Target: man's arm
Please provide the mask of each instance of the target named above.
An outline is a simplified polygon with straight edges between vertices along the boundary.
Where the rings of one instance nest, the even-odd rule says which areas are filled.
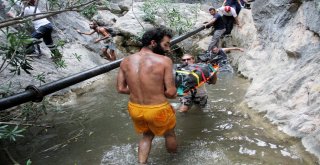
[[[165,58],[165,68],[164,79],[165,91],[164,93],[167,98],[172,99],[176,98],[177,92],[175,85],[174,77],[172,72],[173,68],[173,64],[171,59],[167,57],[163,57]]]
[[[207,83],[210,84],[216,84],[217,80],[217,73],[213,73],[215,74],[211,77]]]
[[[124,66],[123,62],[121,62],[119,71],[117,77],[117,89],[118,93],[125,94],[130,94],[130,91],[126,81],[124,72],[123,67],[124,67],[123,64]]]
[[[212,24],[213,25],[216,20],[216,18],[213,18],[210,22],[204,25],[205,28],[209,28]]]
[[[94,33],[95,33],[95,31],[89,32],[81,32],[81,31],[77,29],[76,31],[80,34],[91,35]]]
[[[236,25],[240,26],[240,25],[239,21],[238,16],[235,9],[233,8],[231,8],[231,12],[233,17],[234,17],[236,24]]]
[[[229,52],[233,50],[238,50],[242,52],[245,50],[243,48],[235,47],[231,47],[229,48],[223,48],[221,49],[225,52]]]
[[[223,4],[221,5],[224,6],[225,6],[226,2],[226,0],[224,0]]]

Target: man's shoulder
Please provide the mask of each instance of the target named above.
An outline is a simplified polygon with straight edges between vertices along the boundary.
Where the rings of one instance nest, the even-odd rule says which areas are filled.
[[[162,62],[168,64],[166,63],[171,63],[172,62],[171,58],[168,57],[163,55],[155,54],[157,59],[158,57],[161,61]]]
[[[212,17],[216,18],[220,18],[221,16],[218,12]]]

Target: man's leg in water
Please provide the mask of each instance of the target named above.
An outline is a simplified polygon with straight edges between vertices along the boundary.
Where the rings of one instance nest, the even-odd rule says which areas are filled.
[[[139,143],[138,154],[139,163],[145,164],[147,162],[148,156],[150,152],[152,143],[152,141],[155,135],[150,131],[143,133],[143,136]]]
[[[166,148],[169,153],[176,153],[177,151],[177,147],[176,136],[174,130],[175,129],[170,129],[172,130],[167,131],[164,135],[165,140]]]
[[[193,103],[192,98],[192,97],[188,95],[188,96],[181,97],[179,100],[180,100],[180,103],[179,112],[187,112],[191,107]]]

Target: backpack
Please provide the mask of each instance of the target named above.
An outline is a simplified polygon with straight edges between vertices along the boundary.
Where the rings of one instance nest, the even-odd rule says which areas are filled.
[[[111,36],[114,37],[118,34],[117,33],[112,27],[103,27],[107,30],[108,34],[109,32]]]

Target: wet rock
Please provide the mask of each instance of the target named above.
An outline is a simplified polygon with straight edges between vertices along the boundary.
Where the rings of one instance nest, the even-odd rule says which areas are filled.
[[[95,16],[94,15],[92,19],[95,20],[100,24],[98,25],[105,26],[111,26],[116,22],[119,17],[109,11],[101,10],[103,11],[98,11],[98,12]]]
[[[301,54],[300,53],[295,51],[285,50],[288,56],[292,58],[300,58],[301,56]]]
[[[319,134],[320,98],[320,93],[317,86],[320,82],[320,47],[319,26],[315,26],[315,22],[319,22],[320,17],[319,2],[311,1],[289,1],[284,0],[276,1],[269,1],[255,1],[252,5],[252,10],[242,10],[239,16],[240,20],[243,24],[242,28],[235,27],[232,33],[234,41],[239,45],[247,50],[243,56],[237,56],[230,54],[231,59],[241,73],[253,80],[246,95],[246,100],[251,108],[260,112],[266,112],[266,117],[273,123],[278,125],[281,130],[290,135],[302,138],[307,149],[312,151],[320,157],[320,150],[306,143],[311,141],[315,144]],[[252,11],[252,17],[250,16]]]

